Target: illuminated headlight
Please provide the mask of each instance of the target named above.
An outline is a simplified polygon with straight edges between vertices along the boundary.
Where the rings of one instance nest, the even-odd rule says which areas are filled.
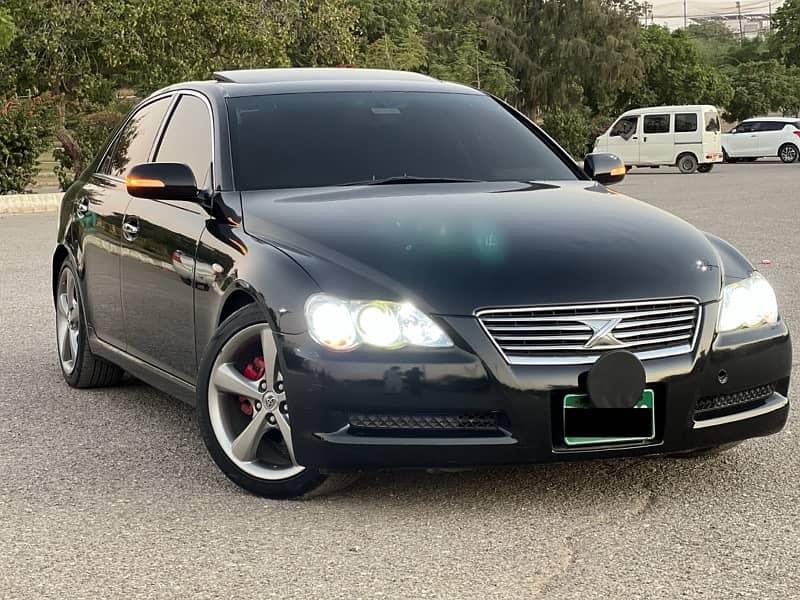
[[[771,286],[760,273],[755,272],[749,278],[724,287],[718,324],[718,330],[724,332],[776,323],[778,319],[778,310],[776,296]]]
[[[305,315],[311,337],[323,346],[335,350],[351,350],[363,344],[388,349],[400,348],[406,346],[437,347],[452,347],[452,341],[430,318],[410,304],[381,301],[348,301],[324,294],[315,294],[308,298],[305,307]]]

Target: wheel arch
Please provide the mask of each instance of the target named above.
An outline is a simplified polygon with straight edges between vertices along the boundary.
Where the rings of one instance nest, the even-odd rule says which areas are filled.
[[[52,276],[51,289],[53,298],[55,299],[56,292],[58,284],[58,278],[62,263],[69,257],[69,252],[65,245],[61,244],[58,244],[53,254],[52,261]]]
[[[681,158],[687,155],[689,155],[693,157],[698,163],[700,162],[698,156],[694,151],[689,150],[685,150],[678,153],[675,162],[676,165],[680,162]]]

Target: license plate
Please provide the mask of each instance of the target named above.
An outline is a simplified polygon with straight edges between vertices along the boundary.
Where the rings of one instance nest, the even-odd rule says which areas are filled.
[[[563,404],[564,441],[569,446],[611,444],[615,443],[649,441],[655,439],[655,425],[654,394],[652,390],[645,389],[641,399],[633,408],[597,408],[592,405],[587,394],[569,394],[565,396]]]

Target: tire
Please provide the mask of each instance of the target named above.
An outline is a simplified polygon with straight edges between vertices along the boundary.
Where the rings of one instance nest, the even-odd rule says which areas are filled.
[[[791,143],[785,143],[780,147],[778,151],[778,155],[780,159],[783,163],[792,163],[797,161],[800,154],[798,147]]]
[[[707,163],[698,166],[696,170],[700,173],[708,173],[712,171],[715,164],[711,163]]]
[[[739,445],[742,442],[732,442],[726,444],[693,450],[685,452],[669,454],[668,456],[676,458],[691,459],[714,456],[725,452]]]
[[[724,147],[722,150],[723,156],[723,163],[732,163],[736,162],[736,160],[731,158],[728,154]]]
[[[686,153],[678,157],[677,165],[681,173],[686,174],[692,174],[696,172],[698,168],[698,162],[696,158],[693,154]]]
[[[56,309],[56,337],[59,362],[65,380],[72,388],[91,388],[118,385],[121,381],[125,372],[117,366],[93,354],[89,347],[85,315],[77,272],[71,259],[67,258],[62,264],[59,272],[54,300]]]
[[[294,458],[291,430],[291,391],[284,388],[278,358],[278,349],[272,329],[266,321],[264,312],[254,304],[249,304],[234,313],[224,321],[212,338],[200,364],[197,387],[197,413],[200,432],[213,461],[232,482],[257,495],[275,499],[291,499],[308,498],[333,492],[346,486],[357,478],[356,474],[326,474],[298,464]]]

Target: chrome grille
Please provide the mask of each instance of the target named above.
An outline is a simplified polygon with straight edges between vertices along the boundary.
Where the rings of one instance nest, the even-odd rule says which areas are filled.
[[[587,364],[595,361],[603,352],[618,349],[625,349],[644,359],[676,355],[690,352],[694,346],[700,322],[701,308],[698,302],[692,299],[678,299],[608,304],[594,304],[574,306],[545,306],[541,307],[488,309],[475,312],[479,322],[509,363],[514,364]]]

